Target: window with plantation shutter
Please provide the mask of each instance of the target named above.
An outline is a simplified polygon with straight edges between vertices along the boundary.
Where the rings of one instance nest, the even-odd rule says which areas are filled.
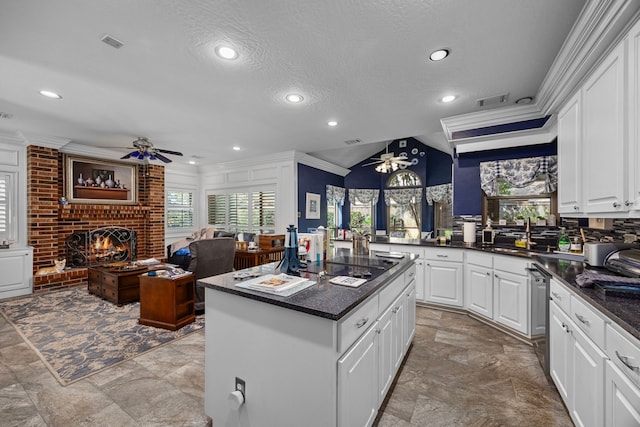
[[[276,204],[275,191],[250,191],[245,192],[235,192],[212,194],[207,196],[208,225],[220,227],[232,232],[246,232],[264,234],[275,233],[275,220]]]
[[[12,203],[13,197],[11,193],[12,185],[12,174],[0,173],[0,240],[13,240],[15,237],[12,232],[12,214],[13,208]]]
[[[167,219],[167,226],[169,229],[192,228],[194,223],[193,193],[189,191],[173,191],[169,190],[166,195]]]

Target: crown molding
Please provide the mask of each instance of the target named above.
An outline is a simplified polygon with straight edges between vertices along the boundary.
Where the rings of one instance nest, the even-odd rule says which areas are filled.
[[[636,0],[588,0],[566,38],[536,95],[536,103],[525,106],[510,106],[445,118],[440,121],[448,142],[460,153],[459,146],[471,147],[470,140],[478,141],[480,146],[486,146],[487,139],[509,140],[518,141],[513,135],[501,134],[471,138],[467,140],[452,140],[453,132],[474,129],[540,118],[555,114],[565,101],[576,89],[603,57],[606,52],[612,48],[622,39],[629,28],[639,19],[640,2]],[[535,133],[545,134],[544,130],[528,130],[517,132],[526,135],[525,140]]]
[[[557,137],[557,124],[556,117],[552,116],[542,128],[487,136],[456,140],[456,153],[460,154],[481,151],[534,145],[550,143]]]
[[[26,145],[32,145],[44,147],[51,148],[59,150],[71,141],[68,139],[56,137],[41,135],[30,134],[28,135],[21,132],[17,132],[18,136],[23,139]]]
[[[114,160],[116,159],[133,163],[142,163],[138,161],[126,160],[120,159],[124,154],[121,152],[108,149],[89,146],[74,142],[70,142],[59,149],[59,151],[68,154],[80,155],[82,156]]]
[[[15,145],[25,146],[25,148],[28,144],[24,137],[19,134],[18,132],[14,133],[12,133],[0,132],[0,142],[5,143],[7,143]]]
[[[296,152],[296,158],[297,162],[314,168],[338,175],[345,177],[351,170],[342,167],[317,158],[307,154],[306,153]]]

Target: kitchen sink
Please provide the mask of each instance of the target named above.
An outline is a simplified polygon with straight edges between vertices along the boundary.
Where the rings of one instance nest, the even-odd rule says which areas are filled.
[[[527,250],[514,248],[494,247],[493,249],[492,247],[492,252],[497,253],[502,253],[514,255],[519,255],[528,257],[534,255],[535,253]]]

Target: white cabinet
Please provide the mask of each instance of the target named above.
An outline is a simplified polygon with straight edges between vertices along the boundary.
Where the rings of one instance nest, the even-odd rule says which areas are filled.
[[[377,332],[379,336],[378,349],[379,358],[378,369],[379,386],[375,386],[378,391],[377,396],[377,401],[381,401],[384,397],[392,384],[394,377],[395,348],[394,344],[394,340],[397,333],[393,319],[394,315],[394,305],[388,307],[386,311],[379,317],[377,328]],[[355,425],[363,425],[361,424],[352,424]]]
[[[404,292],[405,302],[405,316],[404,339],[404,346],[405,352],[409,347],[415,335],[416,323],[416,284],[418,277],[416,273],[415,280],[409,283]]]
[[[625,138],[624,126],[625,76],[625,44],[621,43],[611,52],[589,77],[582,87],[583,114],[582,119],[582,139],[583,165],[582,173],[584,202],[583,209],[585,213],[611,212],[622,211],[624,207],[626,171],[624,150]]]
[[[636,427],[640,426],[640,389],[636,386],[609,360],[606,362],[605,373],[605,425],[607,427]]]
[[[464,303],[463,296],[463,251],[454,249],[437,249],[427,248],[425,251],[425,300],[434,303],[458,307],[463,307]]]
[[[467,256],[464,275],[464,284],[465,306],[468,310],[481,315],[489,319],[493,318],[493,255],[470,251],[465,254]]]
[[[628,113],[627,115],[629,124],[628,145],[628,172],[629,174],[627,196],[624,204],[637,215],[640,210],[640,121],[640,80],[640,21],[634,25],[629,33],[627,41],[628,87]]]
[[[425,301],[425,267],[426,261],[422,258],[418,258],[415,262],[416,267],[415,284],[415,299],[418,301]]]
[[[581,142],[582,138],[581,123],[581,93],[579,90],[558,113],[558,136],[557,140],[558,162],[558,187],[557,192],[558,212],[570,214],[582,211],[581,182]]]
[[[369,426],[373,424],[378,410],[378,383],[379,379],[378,334],[379,329],[375,323],[338,362],[338,426]]]
[[[514,329],[524,334],[528,334],[528,315],[529,311],[528,286],[528,277],[519,275],[504,271],[498,270],[494,270],[494,288],[493,317],[495,321]]]
[[[4,249],[0,250],[0,271],[2,271],[2,275],[0,275],[0,299],[31,294],[33,290],[33,277],[32,273],[33,265],[33,248],[29,247],[20,249]]]
[[[579,426],[604,426],[604,383],[606,355],[575,323],[553,298],[549,305],[550,337],[550,362],[551,376],[567,408],[574,423]],[[560,286],[552,279],[552,289]],[[571,295],[572,302],[575,296]]]

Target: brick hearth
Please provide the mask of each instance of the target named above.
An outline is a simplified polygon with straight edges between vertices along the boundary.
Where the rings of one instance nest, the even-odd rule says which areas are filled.
[[[164,257],[164,167],[157,165],[140,166],[138,170],[138,204],[134,206],[124,205],[100,205],[74,204],[62,205],[58,202],[64,194],[64,155],[55,149],[45,147],[29,146],[27,150],[28,198],[28,235],[29,243],[34,249],[34,274],[39,268],[52,266],[54,259],[65,258],[65,238],[75,231],[84,231],[106,226],[119,226],[135,230],[137,234],[137,250],[139,259],[154,257],[159,259]],[[87,284],[87,269],[74,269],[60,274],[53,274],[42,276],[34,276],[34,293]]]

